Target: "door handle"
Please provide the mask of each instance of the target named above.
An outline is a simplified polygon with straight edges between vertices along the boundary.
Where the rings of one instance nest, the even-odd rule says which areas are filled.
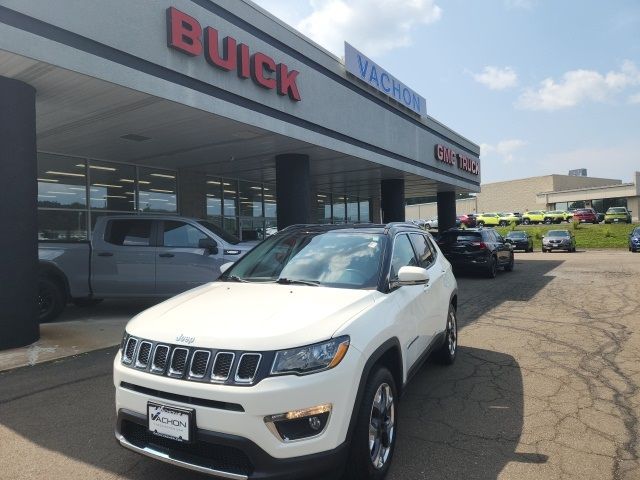
[[[158,257],[165,258],[173,258],[175,255],[171,253],[162,253],[158,255],[160,256]]]
[[[101,252],[97,254],[97,255],[101,257],[112,257],[113,255],[113,253],[111,252]]]

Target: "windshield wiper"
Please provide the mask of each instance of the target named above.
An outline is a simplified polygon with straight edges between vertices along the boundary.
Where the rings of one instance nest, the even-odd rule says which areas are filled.
[[[231,281],[236,282],[247,283],[247,281],[242,279],[237,276],[233,275],[226,277],[225,281]]]
[[[318,286],[320,285],[320,281],[307,280],[303,280],[283,278],[279,278],[275,283],[287,285],[292,285],[296,284],[297,285]]]

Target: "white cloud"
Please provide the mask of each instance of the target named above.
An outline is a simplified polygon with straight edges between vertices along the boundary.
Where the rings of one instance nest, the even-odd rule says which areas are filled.
[[[481,73],[473,74],[473,78],[478,82],[493,90],[502,90],[516,86],[518,81],[518,74],[510,67],[505,67],[503,68],[491,66],[486,66]]]
[[[485,157],[499,157],[504,164],[512,163],[515,159],[515,155],[518,150],[527,145],[527,142],[519,139],[509,139],[498,142],[496,145],[487,144],[485,143],[481,144],[481,156],[484,160]]]
[[[585,102],[603,102],[612,98],[615,94],[619,93],[632,86],[640,85],[640,71],[632,61],[625,61],[619,71],[611,71],[605,74],[592,70],[575,70],[564,73],[562,80],[557,82],[551,78],[544,79],[537,89],[529,88],[519,98],[516,105],[522,109],[551,111],[573,107]]]
[[[337,55],[342,55],[344,40],[348,41],[368,55],[376,56],[400,47],[411,45],[413,31],[417,26],[436,22],[441,18],[442,9],[435,4],[435,0],[308,0],[313,12],[300,21],[296,26],[300,31]]]

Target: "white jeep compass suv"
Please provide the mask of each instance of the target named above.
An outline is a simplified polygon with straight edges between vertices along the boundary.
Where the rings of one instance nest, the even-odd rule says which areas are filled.
[[[122,446],[161,461],[226,479],[299,479],[322,474],[335,480],[342,471],[347,479],[384,479],[392,459],[397,436],[398,400],[409,379],[432,352],[446,365],[454,362],[457,345],[457,288],[451,267],[429,234],[410,224],[326,226],[308,225],[290,227],[262,242],[231,267],[217,281],[191,290],[145,311],[130,321],[114,365],[117,416],[116,437]]]

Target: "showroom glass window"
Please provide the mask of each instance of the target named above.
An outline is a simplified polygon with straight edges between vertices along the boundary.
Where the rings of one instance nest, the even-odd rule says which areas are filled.
[[[129,165],[125,165],[96,161],[89,161],[89,168],[90,208],[96,210],[103,210],[117,212],[134,212],[136,203],[135,182],[136,174],[135,167]]]
[[[275,186],[266,184],[264,187],[264,203],[265,225],[264,224],[265,232],[265,237],[277,232],[277,202]]]
[[[316,219],[319,224],[328,224],[332,223],[332,213],[331,194],[319,193],[316,196]]]
[[[87,168],[85,160],[43,153],[38,153],[37,159],[38,203],[38,240],[71,241],[82,241],[87,240]]]
[[[211,219],[219,220],[221,225],[222,209],[222,179],[216,178],[209,178],[206,183],[206,208],[207,216]]]
[[[370,223],[371,221],[370,210],[370,203],[368,200],[364,201],[361,200],[359,203],[359,207],[360,223]]]
[[[359,223],[359,203],[357,197],[346,197],[346,209],[347,223]]]
[[[338,224],[346,223],[346,215],[345,196],[333,196],[333,223]]]
[[[177,213],[177,188],[176,173],[171,171],[139,167],[139,211],[145,213]]]

